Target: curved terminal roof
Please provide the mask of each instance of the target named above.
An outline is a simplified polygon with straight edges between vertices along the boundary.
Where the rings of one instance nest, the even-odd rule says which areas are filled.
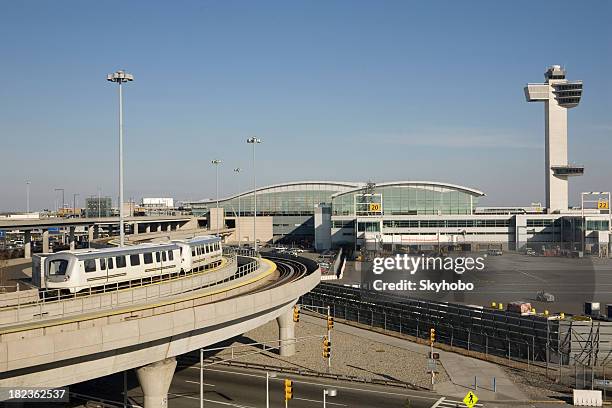
[[[267,186],[259,187],[256,190],[258,194],[263,193],[289,191],[299,191],[308,190],[310,186],[318,188],[310,188],[310,190],[326,190],[333,191],[344,190],[348,191],[357,190],[364,187],[366,183],[327,181],[297,181],[295,182],[291,182],[275,184]],[[241,193],[219,199],[219,202],[254,194],[252,189]],[[216,202],[216,199],[207,199],[203,200],[190,202],[192,204],[207,204]]]
[[[399,187],[422,186],[438,187],[453,190],[458,190],[479,197],[487,195],[482,191],[467,187],[453,184],[429,181],[395,181],[393,182],[378,183],[374,185],[374,189],[378,188],[398,186]],[[362,183],[359,187],[346,191],[339,192],[333,195],[332,198],[338,197],[342,195],[357,192],[363,190],[366,184]]]

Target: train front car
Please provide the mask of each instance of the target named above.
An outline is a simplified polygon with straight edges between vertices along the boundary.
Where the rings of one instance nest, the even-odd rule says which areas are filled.
[[[209,235],[196,237],[186,241],[176,241],[174,242],[182,248],[182,259],[184,271],[198,272],[210,269],[219,266],[222,262],[222,253],[221,238]]]
[[[133,280],[142,283],[151,283],[168,275],[178,275],[181,269],[180,258],[180,249],[176,244],[168,243],[161,244],[144,244],[121,248],[110,248],[90,250],[65,251],[51,256],[45,260],[45,275],[48,289],[60,289],[67,290],[73,293],[90,288],[96,288],[111,284],[115,287],[126,285]]]
[[[80,282],[79,265],[78,259],[76,255],[68,251],[63,251],[48,256],[44,261],[44,276],[46,288],[51,289],[65,289],[73,287],[78,287]]]

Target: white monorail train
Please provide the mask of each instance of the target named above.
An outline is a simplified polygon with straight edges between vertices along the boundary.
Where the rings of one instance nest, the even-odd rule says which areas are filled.
[[[108,284],[136,280],[144,278],[183,274],[183,273],[203,271],[220,265],[222,260],[222,251],[220,238],[213,236],[203,236],[184,241],[174,241],[166,243],[149,243],[120,248],[88,249],[69,251],[62,251],[48,256],[44,261],[44,273],[46,287],[50,289],[64,289],[74,293],[90,287],[95,287]]]

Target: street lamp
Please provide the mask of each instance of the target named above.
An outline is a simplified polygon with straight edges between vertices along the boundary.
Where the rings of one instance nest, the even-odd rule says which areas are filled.
[[[326,396],[332,397],[336,397],[337,395],[337,390],[335,389],[324,389],[323,392],[323,408],[326,408]]]
[[[133,81],[133,75],[127,73],[122,70],[117,71],[117,72],[107,75],[107,81],[114,82],[119,85],[119,161],[119,202],[120,224],[120,247],[124,246],[125,237],[124,236],[124,220],[123,197],[123,113],[122,90],[122,83]]]
[[[271,378],[275,378],[277,377],[277,373],[275,372],[266,372],[266,408],[270,408],[269,388],[269,379]]]
[[[240,224],[241,202],[240,193],[239,191],[238,200],[238,213],[237,226],[238,245],[240,248],[241,243]],[[235,168],[234,171],[238,176],[241,171],[241,168]]]
[[[246,140],[248,144],[252,144],[253,148],[252,152],[253,162],[253,191],[254,199],[253,197],[254,205],[253,203],[254,208],[253,221],[253,232],[254,250],[257,251],[256,224],[257,207],[256,198],[257,194],[256,193],[256,173],[255,168],[256,170],[255,163],[255,145],[262,143],[262,140],[255,137],[252,137]]]
[[[73,193],[73,210],[72,212],[74,217],[76,217],[76,198],[80,195],[75,193],[74,195]]]
[[[215,165],[216,173],[216,226],[217,234],[215,235],[219,236],[219,165],[223,162],[219,159],[215,159],[210,162],[214,165]]]
[[[26,181],[26,211],[29,215],[30,211],[30,186],[31,182],[30,181]]]
[[[65,192],[63,188],[55,188],[54,191],[61,191],[62,193],[62,213],[63,213],[65,206]]]

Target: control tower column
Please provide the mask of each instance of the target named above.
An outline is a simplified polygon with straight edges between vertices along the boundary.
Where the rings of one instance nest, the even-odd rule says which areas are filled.
[[[277,318],[277,323],[279,327],[279,341],[280,339],[279,355],[282,356],[287,357],[295,355],[295,324],[293,320],[293,310],[294,309],[290,308]]]
[[[168,392],[177,364],[176,358],[168,358],[136,369],[137,376],[144,394],[144,408],[168,408]]]

